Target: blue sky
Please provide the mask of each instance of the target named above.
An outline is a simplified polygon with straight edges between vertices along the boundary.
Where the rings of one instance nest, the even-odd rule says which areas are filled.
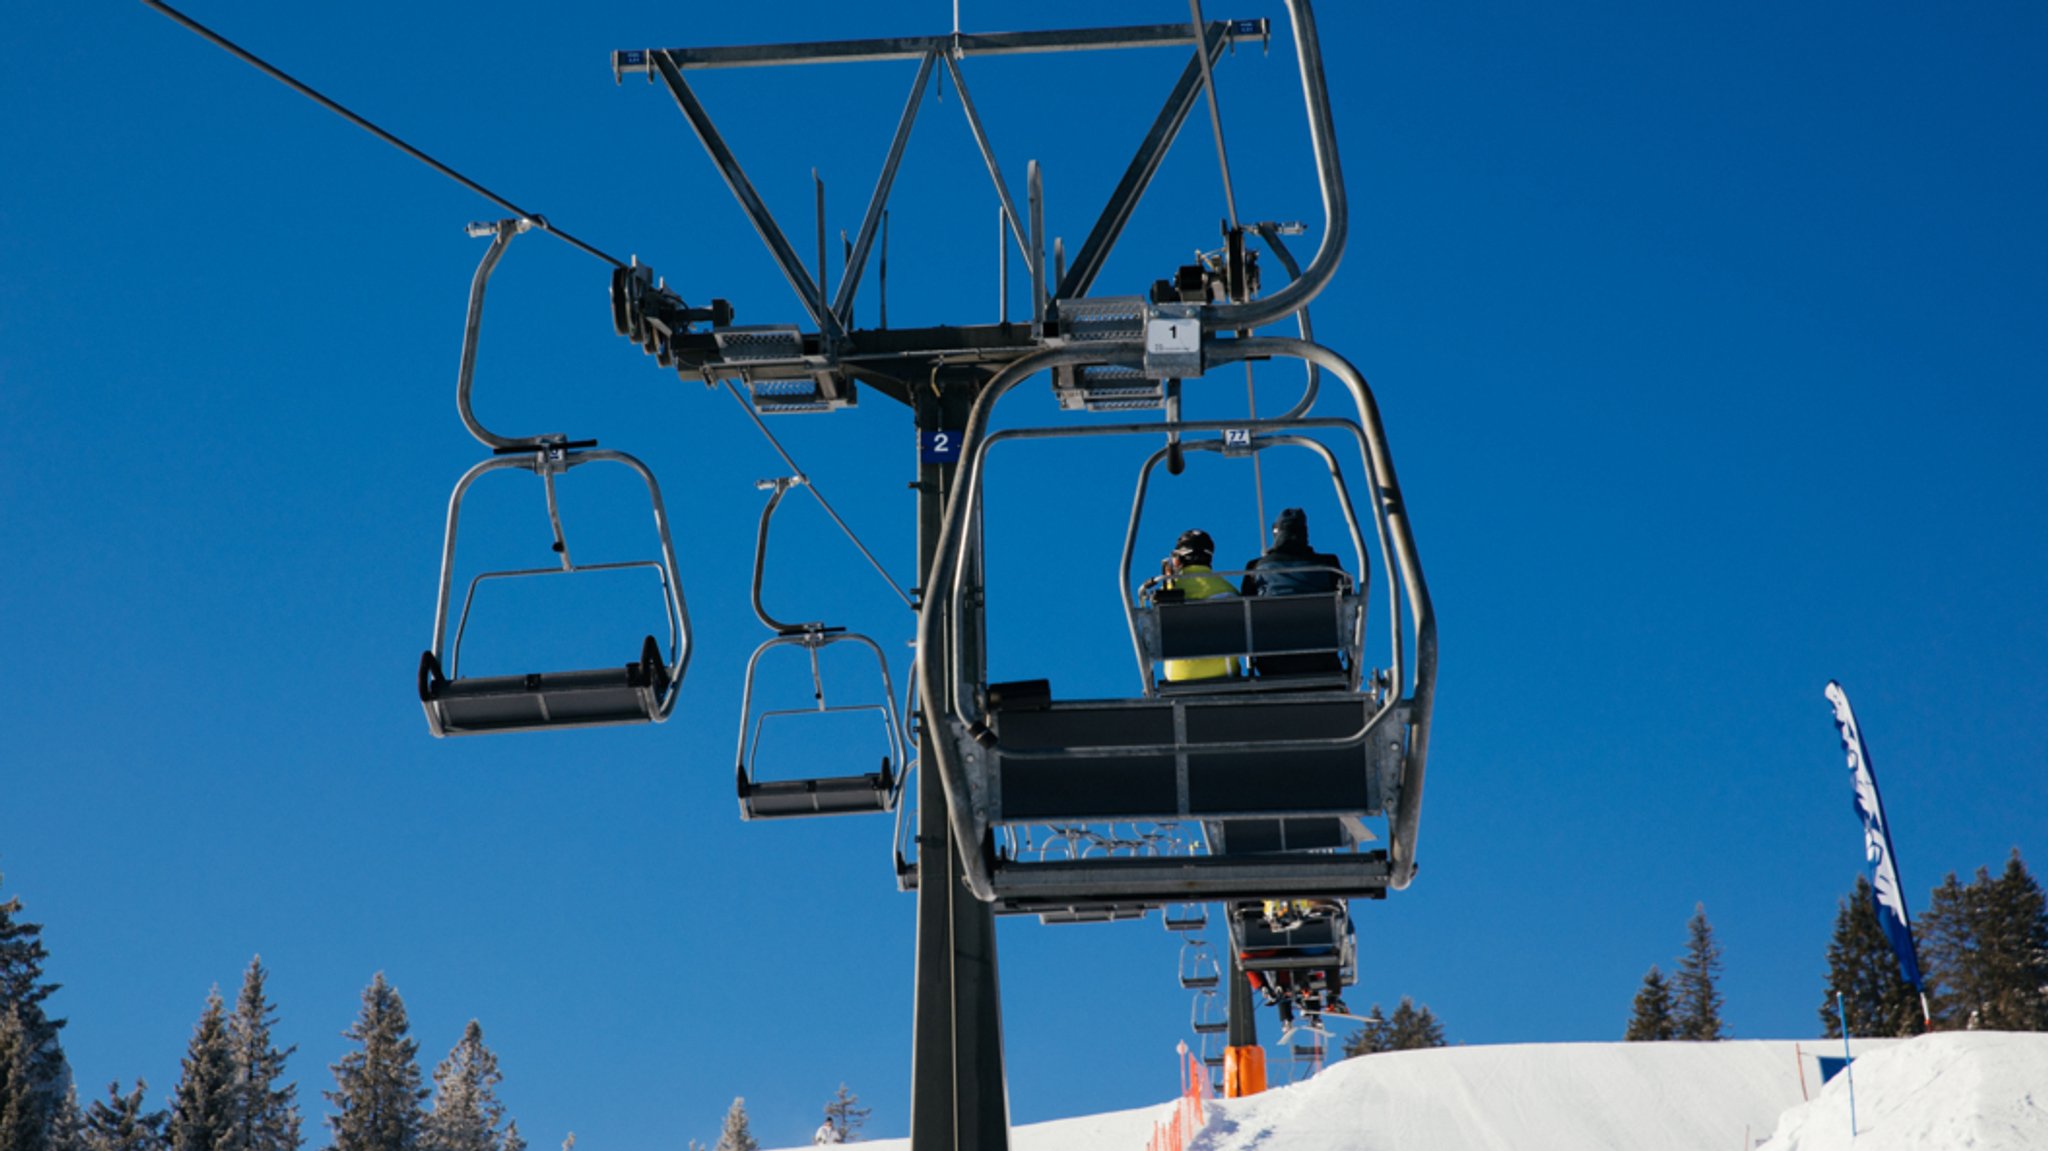
[[[518,240],[492,282],[477,398],[494,428],[593,435],[652,464],[668,498],[699,647],[676,717],[658,728],[433,742],[411,696],[414,661],[429,637],[447,491],[478,457],[452,404],[465,291],[483,246],[461,228],[498,210],[131,2],[22,10],[0,88],[0,414],[16,433],[0,492],[12,560],[0,570],[6,752],[0,768],[0,871],[45,929],[69,1053],[85,1088],[142,1074],[164,1095],[207,992],[263,953],[309,1117],[373,973],[401,989],[430,1064],[477,1018],[504,1063],[506,1100],[536,1147],[680,1148],[744,1094],[767,1144],[801,1142],[841,1080],[873,1105],[876,1134],[906,1130],[912,903],[890,883],[886,820],[742,826],[729,791],[742,668],[764,632],[746,606],[759,479],[782,469],[730,399],[663,371],[608,329],[602,264],[544,236]],[[2048,458],[2033,441],[2048,412],[2048,161],[2047,18],[2030,5],[1523,9],[1326,4],[1320,14],[1353,219],[1346,261],[1316,307],[1317,332],[1374,380],[1441,622],[1442,673],[1417,884],[1360,912],[1361,1004],[1415,995],[1464,1043],[1615,1039],[1648,965],[1670,964],[1701,901],[1726,951],[1727,1016],[1738,1037],[1812,1034],[1832,913],[1861,866],[1848,784],[1821,687],[1840,678],[1864,721],[1915,911],[1943,873],[2048,857],[2048,606]],[[945,32],[950,5],[274,5],[218,0],[188,10],[455,167],[606,250],[652,262],[688,299],[731,298],[743,323],[795,322],[796,304],[661,88],[610,82],[609,50]],[[1001,926],[1010,1098],[1020,1120],[1138,1105],[1169,1096],[1189,1006],[1157,924],[1060,928]],[[1108,456],[1021,466],[992,529],[1000,664],[1082,686],[1128,684],[1113,568],[1134,467]],[[1033,157],[1046,167],[1048,230],[1076,243],[1181,64],[1177,52],[970,62],[969,78],[1014,187]],[[705,75],[697,90],[806,252],[814,166],[827,178],[831,229],[856,227],[912,66]],[[922,115],[892,215],[889,314],[895,326],[995,318],[995,204],[949,91]],[[854,412],[775,424],[799,460],[905,584],[913,577],[913,442],[905,412],[873,394]],[[1241,213],[1321,226],[1285,34],[1268,55],[1241,49],[1218,73]],[[902,688],[910,617],[812,507],[793,499],[770,567],[770,607],[856,626],[885,643]],[[1215,239],[1224,205],[1204,120],[1192,120],[1098,290],[1133,293]],[[1176,3],[964,4],[966,30],[1180,21]],[[614,651],[602,624],[530,623],[515,606],[490,634],[499,651]],[[1239,481],[1187,488],[1226,557],[1256,552],[1256,513]],[[571,523],[591,554],[644,554],[644,516],[627,486]],[[494,515],[508,549],[546,528],[519,490]],[[1209,17],[1284,16],[1269,0],[1211,4]]]

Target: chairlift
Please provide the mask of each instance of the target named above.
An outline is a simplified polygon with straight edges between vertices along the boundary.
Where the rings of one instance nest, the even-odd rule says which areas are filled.
[[[759,620],[777,634],[757,647],[747,664],[736,765],[736,784],[742,817],[748,820],[885,812],[896,809],[904,783],[905,744],[885,655],[872,638],[818,622],[786,623],[768,614],[761,597],[771,520],[784,495],[793,487],[809,486],[801,475],[762,481],[756,486],[771,493],[760,522],[753,578],[753,606]],[[879,716],[886,741],[877,771],[856,774],[768,780],[757,777],[762,735],[770,722],[829,714],[866,714]],[[778,647],[802,648],[809,660],[813,703],[812,707],[754,710],[753,700],[763,657]],[[882,688],[882,700],[837,705],[827,698],[819,654],[842,643],[866,650],[874,656]]]
[[[1298,1011],[1310,1017],[1341,1010],[1343,988],[1356,983],[1356,934],[1347,905],[1336,899],[1247,901],[1232,907],[1228,917],[1229,945],[1237,967],[1270,1004],[1282,1004],[1284,1017]]]
[[[1183,932],[1199,930],[1205,927],[1208,921],[1206,904],[1196,903],[1183,903],[1168,905],[1162,912],[1163,927],[1170,932]]]
[[[1310,417],[1304,403],[1275,418],[1188,420],[989,429],[994,404],[1027,376],[1065,364],[1101,362],[1110,343],[1051,349],[1013,363],[982,390],[964,431],[962,462],[933,573],[919,640],[928,650],[947,642],[951,682],[940,682],[927,659],[924,688],[956,838],[980,848],[962,854],[975,894],[1013,908],[1087,897],[1178,902],[1259,898],[1272,893],[1321,898],[1377,897],[1412,880],[1436,661],[1434,619],[1374,402],[1363,377],[1342,357],[1305,339],[1242,337],[1203,346],[1201,369],[1253,358],[1290,357],[1319,366],[1348,388],[1357,418]],[[1243,457],[1278,448],[1310,451],[1323,461],[1338,496],[1359,565],[1356,579],[1325,595],[1176,602],[1162,581],[1133,586],[1132,557],[1151,473],[1168,448],[1153,453],[1140,472],[1119,579],[1142,684],[1134,699],[1055,699],[1050,680],[989,684],[986,645],[965,646],[960,637],[979,634],[982,494],[990,451],[1004,443],[1068,437],[1149,437],[1179,442],[1181,450]],[[1042,862],[1003,853],[994,832],[1011,825],[1146,820],[1198,823],[1204,828],[1207,852],[1186,857]],[[1151,670],[1160,659],[1305,653],[1332,654],[1341,670],[1304,682],[1246,681],[1163,686]],[[1371,500],[1364,520],[1348,495],[1337,455],[1325,438],[1354,447]],[[1385,655],[1369,661],[1364,649],[1367,589],[1385,588]]]
[[[1191,1017],[1191,1028],[1196,1035],[1205,1036],[1225,1033],[1228,1029],[1227,1010],[1218,991],[1214,989],[1204,989],[1195,997]]]
[[[1184,941],[1178,965],[1178,978],[1180,986],[1185,990],[1201,990],[1218,988],[1222,981],[1221,969],[1214,954],[1203,940],[1196,938],[1189,938]]]
[[[495,453],[463,474],[449,500],[433,641],[420,660],[416,686],[433,736],[663,721],[670,714],[690,655],[689,626],[661,492],[651,471],[634,456],[556,434],[510,438],[486,430],[474,415],[470,401],[485,284],[511,238],[533,226],[529,219],[470,225],[471,236],[494,238],[472,281],[458,387],[458,408],[468,430]],[[639,641],[636,658],[610,667],[483,676],[462,675],[461,648],[479,588],[493,581],[582,575],[642,568],[658,577],[666,622],[666,646],[651,632]],[[480,476],[499,470],[527,470],[542,482],[557,566],[481,572],[470,580],[451,638],[449,626],[458,527],[463,499]],[[596,462],[628,467],[648,489],[659,547],[656,559],[578,565],[572,558],[557,498],[557,481],[573,469]]]

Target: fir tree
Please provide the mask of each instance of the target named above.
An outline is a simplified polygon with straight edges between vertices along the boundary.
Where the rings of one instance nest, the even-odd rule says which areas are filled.
[[[403,1001],[380,972],[364,993],[360,1017],[343,1036],[361,1045],[332,1067],[338,1088],[324,1094],[338,1112],[327,1119],[334,1136],[332,1151],[419,1151],[422,1123],[421,1104],[427,1095],[417,1063],[417,1042],[408,1037],[409,1027]]]
[[[1441,1024],[1425,1004],[1418,1008],[1409,996],[1403,996],[1389,1021],[1388,1037],[1391,1050],[1416,1050],[1446,1046],[1446,1042]]]
[[[1819,1012],[1828,1038],[1841,1037],[1841,1014],[1846,1011],[1851,1035],[1859,1037],[1907,1037],[1921,1032],[1923,1020],[1918,993],[1905,980],[1879,919],[1870,883],[1859,874],[1850,897],[1840,904],[1829,949],[1827,984]],[[1837,992],[1843,997],[1839,1012],[1836,999]]]
[[[712,1151],[759,1151],[759,1144],[750,1131],[743,1097],[736,1097],[726,1115],[721,1133]]]
[[[871,1112],[871,1108],[859,1107],[857,1096],[849,1090],[846,1084],[841,1082],[834,1097],[824,1105],[825,1120],[836,1134],[836,1142],[852,1142],[859,1138],[858,1132]]]
[[[170,1151],[224,1151],[234,1125],[235,1073],[229,1048],[223,1002],[216,988],[210,995],[181,1065],[182,1075],[174,1090],[168,1133]]]
[[[435,1093],[433,1109],[426,1119],[422,1134],[422,1151],[515,1151],[515,1144],[523,1144],[516,1133],[516,1124],[508,1125],[503,1105],[496,1097],[496,1087],[502,1080],[495,1055],[485,1046],[479,1022],[470,1021],[461,1040],[434,1072]]]
[[[51,1151],[49,1108],[40,1087],[29,1027],[24,1021],[22,1008],[14,1002],[0,1003],[0,1151]]]
[[[1389,1023],[1380,1004],[1374,1003],[1366,1016],[1362,1019],[1359,1030],[1346,1037],[1341,1048],[1345,1058],[1349,1058],[1392,1050]]]
[[[42,1003],[60,987],[42,979],[42,963],[49,957],[40,937],[42,926],[19,919],[24,905],[18,896],[0,902],[0,1012],[11,1009],[16,1017],[15,1028],[20,1032],[15,1062],[0,1074],[22,1077],[11,1089],[34,1094],[34,1101],[17,1105],[16,1132],[27,1132],[26,1124],[33,1124],[35,1132],[18,1136],[33,1139],[33,1151],[41,1151],[52,1142],[50,1127],[73,1083],[58,1035],[66,1021],[47,1017]],[[14,1151],[15,1145],[0,1140],[0,1151]]]
[[[167,1117],[163,1111],[144,1111],[146,1084],[138,1078],[133,1091],[123,1095],[118,1082],[108,1084],[108,1099],[95,1101],[86,1111],[82,1119],[81,1143],[86,1151],[163,1151],[168,1146],[166,1133]]]
[[[1984,905],[1987,913],[1977,953],[1990,991],[1981,1009],[1983,1027],[2002,1030],[2048,1031],[2048,901],[2014,849],[2002,874],[1987,884]]]
[[[85,1151],[83,1113],[78,1103],[75,1080],[66,1090],[56,1109],[50,1128],[50,1145],[53,1151]]]
[[[1989,874],[1980,869],[1977,882],[1964,887],[1952,871],[1931,893],[1928,911],[1921,917],[1918,934],[1918,948],[1935,1025],[1945,1028],[1975,1027],[1977,1007],[1987,999],[1989,990],[1983,983],[1981,965],[1977,960],[1978,937],[1986,914],[1982,905]]]
[[[266,971],[258,955],[249,964],[233,1015],[227,1020],[226,1037],[232,1071],[232,1123],[222,1151],[297,1151],[302,1143],[302,1125],[296,1101],[296,1084],[282,1081],[286,1060],[296,1048],[277,1049],[269,1037],[277,1016],[265,993]]]
[[[1673,979],[1675,1038],[1686,1040],[1719,1040],[1726,1037],[1726,1028],[1720,1016],[1723,1001],[1717,986],[1721,963],[1721,949],[1715,941],[1702,904],[1697,904],[1695,913],[1688,925],[1688,944]]]
[[[1632,1004],[1632,1013],[1624,1035],[1625,1041],[1667,1041],[1676,1038],[1676,1024],[1671,989],[1658,966],[1652,964]]]

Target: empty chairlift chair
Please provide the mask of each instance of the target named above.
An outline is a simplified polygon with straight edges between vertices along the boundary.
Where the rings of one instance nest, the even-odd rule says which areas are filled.
[[[1186,990],[1213,990],[1222,983],[1222,972],[1216,957],[1203,940],[1190,938],[1184,941],[1180,954],[1178,976],[1180,986]]]
[[[760,522],[753,583],[753,603],[758,618],[776,634],[758,647],[749,660],[743,694],[736,766],[736,784],[742,817],[747,820],[886,812],[896,809],[904,783],[904,740],[886,659],[880,647],[869,637],[820,623],[785,624],[766,612],[761,596],[770,526],[775,510],[790,487],[805,485],[802,476],[763,481],[759,486],[771,493]],[[771,723],[790,723],[803,718],[833,714],[872,714],[882,737],[882,751],[876,771],[775,779],[763,778],[758,771],[763,734]],[[782,646],[802,649],[808,657],[813,705],[808,707],[756,710],[754,701],[764,655]],[[845,704],[828,699],[820,656],[825,650],[842,645],[866,651],[874,657],[882,699]]]
[[[471,225],[472,234],[495,236],[472,284],[458,392],[459,409],[468,430],[496,454],[472,467],[459,479],[449,502],[432,645],[421,656],[416,687],[433,735],[438,736],[660,721],[670,715],[689,657],[689,626],[665,510],[657,481],[645,465],[627,453],[598,449],[593,441],[571,442],[563,436],[504,437],[484,429],[471,410],[470,397],[485,283],[511,237],[531,226],[526,220],[507,220],[494,225]],[[635,569],[651,570],[659,582],[662,641],[653,631],[621,645],[619,662],[608,666],[478,676],[464,675],[460,652],[479,589],[497,580],[568,577]],[[482,572],[469,580],[459,615],[450,629],[458,531],[463,500],[479,477],[500,470],[528,471],[541,481],[552,534],[553,566]],[[657,551],[651,559],[579,565],[572,559],[556,493],[557,482],[574,468],[597,462],[628,468],[644,482],[651,503]]]

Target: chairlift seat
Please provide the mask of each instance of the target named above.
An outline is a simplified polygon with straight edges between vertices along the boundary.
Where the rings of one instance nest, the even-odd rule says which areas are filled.
[[[614,668],[445,679],[432,652],[422,653],[418,692],[434,736],[656,722],[664,717],[662,706],[668,687],[666,670],[652,636],[644,640],[642,660]]]
[[[794,780],[748,781],[743,765],[738,774],[738,792],[745,819],[872,813],[890,810],[895,792],[895,779],[885,758],[880,771],[858,775]]]

